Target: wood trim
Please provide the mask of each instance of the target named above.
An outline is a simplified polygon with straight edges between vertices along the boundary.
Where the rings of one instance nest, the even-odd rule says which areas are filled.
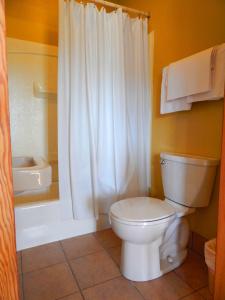
[[[216,264],[215,285],[214,300],[224,300],[225,298],[225,109],[224,111],[223,129],[222,142],[221,162],[220,169],[220,180],[219,201],[218,226],[217,241],[216,260]]]
[[[17,267],[16,250],[15,237],[14,214],[13,193],[12,180],[11,155],[10,132],[9,120],[8,101],[7,67],[6,58],[6,48],[5,25],[5,13],[4,0],[0,0],[0,300],[19,300],[18,291]]]

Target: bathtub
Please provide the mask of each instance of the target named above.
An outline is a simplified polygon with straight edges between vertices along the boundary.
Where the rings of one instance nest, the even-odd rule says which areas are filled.
[[[77,220],[71,219],[63,221],[61,215],[61,204],[59,198],[59,193],[57,177],[57,166],[52,165],[53,175],[54,180],[48,191],[34,194],[32,195],[23,195],[15,197],[15,213],[16,233],[17,251],[51,242],[85,234],[108,228],[110,227],[107,214],[100,214],[98,221],[95,219]]]
[[[15,207],[16,238],[17,248],[18,251],[28,248],[64,239],[89,233],[108,228],[110,227],[107,215],[100,215],[99,220],[92,219],[82,220],[67,220],[63,221],[61,218],[60,207],[60,201],[57,199],[54,200],[46,201],[38,201],[34,202],[17,204]]]

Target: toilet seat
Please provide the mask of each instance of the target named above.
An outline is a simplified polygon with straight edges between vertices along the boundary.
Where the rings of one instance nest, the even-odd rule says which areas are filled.
[[[130,198],[123,200],[117,202],[112,205],[110,211],[110,217],[115,219],[119,222],[134,225],[141,225],[144,223],[157,223],[162,222],[172,216],[176,214],[176,209],[168,203],[159,199],[148,197],[139,197],[135,198]]]

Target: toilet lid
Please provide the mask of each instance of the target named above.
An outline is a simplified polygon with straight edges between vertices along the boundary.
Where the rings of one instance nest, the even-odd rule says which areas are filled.
[[[147,222],[154,221],[166,218],[174,214],[175,214],[175,209],[171,205],[166,202],[159,199],[147,197],[139,197],[135,198],[131,198],[119,201],[115,203],[111,206],[110,211],[111,215],[119,219],[120,219],[132,222],[141,222],[145,221]]]

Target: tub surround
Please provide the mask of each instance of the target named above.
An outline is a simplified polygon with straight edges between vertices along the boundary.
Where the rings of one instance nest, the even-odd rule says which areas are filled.
[[[37,96],[43,96],[36,93],[34,87],[36,83],[41,84],[45,91],[57,91],[57,47],[21,40],[11,38],[7,38],[7,46],[9,73],[10,118],[12,150],[14,157],[28,156],[31,157],[39,157],[44,159],[51,165],[53,186],[51,186],[49,190],[38,195],[29,196],[23,195],[15,198],[15,204],[38,201],[46,201],[59,198],[58,193],[58,166],[57,143],[57,95],[54,93],[49,95],[44,92],[44,97],[37,98]]]

